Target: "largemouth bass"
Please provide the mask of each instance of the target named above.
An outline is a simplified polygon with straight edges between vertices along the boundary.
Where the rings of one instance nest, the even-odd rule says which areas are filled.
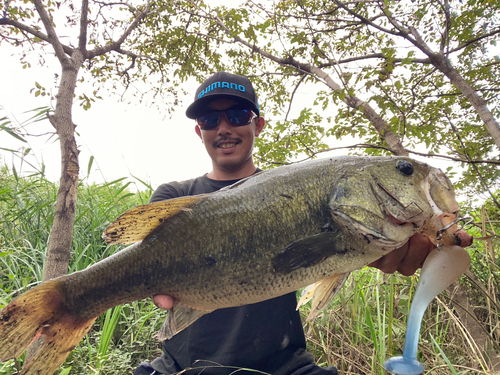
[[[282,167],[255,175],[212,194],[184,197],[137,207],[125,213],[107,228],[103,236],[110,243],[136,243],[85,270],[43,283],[18,297],[0,312],[0,359],[4,361],[21,355],[38,334],[45,335],[44,345],[23,369],[22,374],[52,374],[90,328],[97,317],[111,307],[157,294],[167,294],[175,297],[175,304],[159,337],[169,338],[212,310],[254,303],[286,294],[312,284],[313,288],[305,298],[315,297],[313,315],[329,302],[343,283],[347,274],[372,262],[405,243],[415,233],[421,231],[433,239],[445,223],[456,218],[459,209],[450,180],[439,170],[408,158],[396,157],[339,157],[319,160]],[[438,237],[446,244],[460,244],[461,238],[453,228]]]

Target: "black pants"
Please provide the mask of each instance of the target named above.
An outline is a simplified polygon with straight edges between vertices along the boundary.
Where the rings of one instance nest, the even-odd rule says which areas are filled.
[[[337,369],[334,367],[330,367],[324,368],[320,367],[315,364],[309,364],[305,366],[297,369],[289,375],[337,375]],[[142,362],[134,371],[133,375],[166,375],[159,372],[154,369],[149,362]],[[197,370],[204,375],[212,374],[208,372],[202,370]],[[247,371],[238,371],[238,375],[248,375],[244,373]],[[252,375],[256,374],[255,372],[251,372]],[[234,373],[234,368],[230,371]],[[250,372],[247,373],[250,374]]]

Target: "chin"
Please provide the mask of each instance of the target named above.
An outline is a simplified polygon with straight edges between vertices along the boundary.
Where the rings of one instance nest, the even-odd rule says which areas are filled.
[[[232,155],[226,155],[226,157],[222,157],[218,158],[217,163],[221,168],[228,170],[235,170],[241,168],[246,162],[246,160],[244,160],[240,157],[235,157]]]

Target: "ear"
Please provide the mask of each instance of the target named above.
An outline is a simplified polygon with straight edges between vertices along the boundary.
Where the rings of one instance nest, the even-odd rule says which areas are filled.
[[[195,125],[195,131],[196,133],[200,138],[202,142],[203,143],[204,143],[201,132],[201,128],[200,130],[199,126]]]
[[[255,122],[255,135],[257,138],[262,131],[265,125],[265,119],[262,117],[258,117]]]

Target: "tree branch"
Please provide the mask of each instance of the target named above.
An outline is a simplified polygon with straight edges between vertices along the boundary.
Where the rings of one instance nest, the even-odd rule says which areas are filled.
[[[353,11],[339,1],[338,0],[334,0],[334,3],[339,7],[343,9],[354,17],[358,19],[363,23],[367,25],[371,26],[387,34],[398,36],[404,36],[405,33],[399,29],[400,28],[395,26],[398,30],[398,32],[392,31],[394,30],[387,29],[379,25],[357,13]],[[391,22],[391,24],[393,20],[386,14],[386,16]]]
[[[103,7],[111,7],[117,5],[122,5],[127,7],[131,10],[135,9],[129,4],[130,3],[118,1],[114,2],[108,2],[98,1],[94,0],[95,3],[98,4]]]
[[[495,195],[491,191],[482,174],[478,169],[475,164],[472,164],[475,171],[481,182],[490,195],[494,204],[500,209],[500,204],[496,199]],[[444,114],[448,120],[448,121],[458,140],[464,152],[464,153],[468,160],[472,160],[471,159],[467,150],[456,128],[446,112],[444,112]]]
[[[472,39],[457,47],[449,51],[449,53],[453,53],[463,49],[470,45],[475,43],[483,39],[496,35],[500,33],[500,28],[496,28],[498,29],[492,31],[492,32],[482,35]]]
[[[343,4],[338,0],[334,0],[335,4],[336,4],[354,17],[360,19],[364,23],[385,33],[396,36],[401,37],[407,40],[418,48],[428,56],[431,57],[434,55],[433,51],[429,48],[425,42],[418,33],[416,29],[410,26],[408,30],[403,27],[393,18],[385,12],[385,15],[389,21],[398,31],[394,31],[383,27],[377,24],[357,13],[353,11]]]
[[[216,16],[213,18],[229,37],[264,57],[281,65],[293,67],[301,72],[309,74],[318,78],[330,88],[334,91],[342,91],[342,87],[338,84],[324,71],[316,66],[299,62],[292,57],[284,58],[280,58],[271,54],[255,45],[248,42],[237,35],[233,35],[220,18]],[[407,155],[408,153],[404,149],[400,141],[392,131],[390,127],[386,122],[369,104],[354,96],[346,95],[343,101],[349,106],[362,112],[364,116],[368,119],[375,128],[379,134],[389,145],[397,155]]]
[[[299,163],[309,160],[315,157],[316,155],[327,152],[344,149],[367,148],[371,148],[384,150],[389,152],[395,155],[397,155],[393,150],[387,147],[363,143],[346,146],[335,147],[322,150],[315,152],[311,151],[311,155],[306,158],[297,161],[291,162],[270,162],[270,164],[279,165],[287,165]],[[492,160],[467,160],[451,157],[446,155],[436,154],[422,153],[407,149],[404,149],[409,153],[407,154],[412,154],[426,157],[435,158],[433,157],[448,159],[454,161],[470,164],[493,164],[500,165],[500,161]]]
[[[445,20],[444,31],[442,34],[442,36],[440,44],[440,49],[439,49],[441,54],[445,54],[445,48],[449,46],[449,37],[450,29],[451,25],[450,12],[449,13],[450,8],[448,0],[444,0],[444,4],[440,2],[442,1],[437,0],[436,1],[437,3],[443,12],[445,16]]]
[[[500,165],[500,161],[494,160],[480,160],[464,159],[453,157],[447,155],[424,153],[418,152],[413,150],[405,149],[409,154],[413,154],[426,157],[434,157],[441,158],[463,163],[470,164],[489,164]],[[323,150],[317,152],[312,156],[322,153],[342,149],[365,148],[372,148],[385,150],[394,154],[396,153],[390,148],[376,145],[368,144],[361,143],[348,146],[336,147]]]
[[[121,45],[144,18],[149,14],[150,8],[150,1],[148,0],[145,10],[138,15],[125,31],[119,39],[108,44],[104,46],[96,48],[87,52],[87,57],[88,59],[105,54],[111,51],[121,52]]]
[[[410,25],[409,29],[414,38],[412,38],[407,34],[402,34],[402,37],[413,43],[415,46],[428,56],[432,57],[436,54],[430,49],[421,36],[415,27],[411,26]],[[443,56],[445,55],[440,55]]]
[[[321,69],[334,66],[334,65],[345,64],[353,62],[358,61],[369,59],[388,59],[385,55],[381,53],[374,53],[369,55],[352,57],[344,59],[338,60],[337,62],[333,62],[318,64],[317,67]],[[192,35],[207,38],[223,43],[228,44],[232,44],[240,42],[235,40],[226,40],[212,35],[208,35],[198,32],[187,32],[186,35]],[[419,58],[415,58],[415,59],[410,60],[415,63],[426,64],[430,64],[431,60],[428,58],[423,59]],[[395,63],[399,63],[405,60],[407,58],[396,58],[392,61]],[[198,14],[195,15],[197,16],[211,21],[211,17],[206,16]],[[193,12],[189,14],[194,15]]]
[[[80,26],[80,31],[78,48],[84,57],[86,56],[87,31],[88,7],[88,0],[83,0],[82,3],[81,9]]]
[[[40,0],[33,0],[34,4],[47,33],[48,41],[52,46],[58,59],[63,67],[69,67],[72,65],[70,59],[66,54],[63,47],[58,38],[51,19],[44,6]]]
[[[388,59],[383,53],[375,53],[363,56],[358,56],[339,60],[338,62],[333,63],[329,63],[319,64],[318,67],[321,68],[330,67],[334,65],[341,64],[345,64],[353,62],[358,61],[369,59]],[[431,60],[427,58],[425,59],[419,59],[415,58],[415,59],[410,60],[415,63],[426,64],[430,64]],[[391,62],[397,63],[401,63],[406,59],[400,58],[396,58]]]
[[[301,84],[307,76],[306,74],[303,74],[299,81],[296,85],[292,93],[290,98],[289,107],[285,117],[285,121],[287,121],[289,113],[290,113],[294,96],[297,90]]]
[[[24,24],[18,21],[7,18],[0,18],[0,25],[9,25],[26,32],[48,43],[50,43],[49,37],[45,34],[38,30],[30,26]],[[61,44],[62,47],[65,53],[69,56],[73,53],[74,49],[68,46]]]

